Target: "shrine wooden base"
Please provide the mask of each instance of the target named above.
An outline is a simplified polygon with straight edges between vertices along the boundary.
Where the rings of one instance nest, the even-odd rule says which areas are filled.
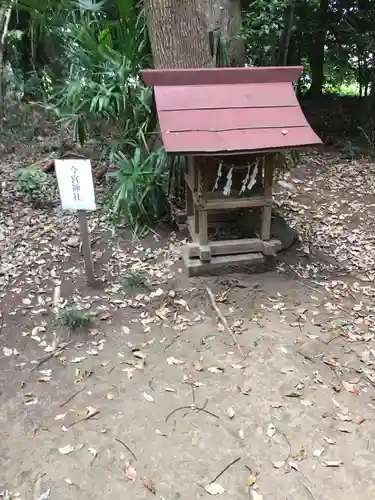
[[[209,165],[199,162],[195,163],[191,156],[188,160],[188,170],[186,175],[187,191],[187,224],[192,241],[184,248],[183,259],[188,275],[193,276],[209,274],[220,274],[237,270],[248,270],[265,262],[267,257],[274,256],[281,248],[281,242],[271,238],[272,185],[273,163],[264,159],[260,169],[262,190],[251,196],[236,196],[237,194],[233,189],[233,196],[224,196],[217,192],[212,193],[209,184]],[[238,210],[247,212],[252,209],[259,210],[260,220],[259,237],[216,241],[209,241],[209,228],[216,218],[211,216],[216,214],[219,223],[230,222],[237,217],[232,215]]]

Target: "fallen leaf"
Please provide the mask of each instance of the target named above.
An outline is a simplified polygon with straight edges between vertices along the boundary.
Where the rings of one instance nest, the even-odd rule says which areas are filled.
[[[78,357],[74,358],[69,362],[74,363],[79,363],[86,359],[87,359],[87,358],[83,356],[84,357]]]
[[[352,419],[349,415],[345,414],[337,413],[336,415],[339,420],[348,422],[352,421]]]
[[[136,481],[137,477],[137,473],[136,469],[132,466],[130,462],[128,462],[125,467],[125,474],[126,478],[134,482]]]
[[[185,361],[181,360],[178,359],[172,356],[167,358],[167,363],[170,365],[180,365],[185,363]]]
[[[336,444],[336,440],[333,439],[325,436],[323,436],[323,440],[329,444],[332,445]]]
[[[286,463],[285,460],[283,461],[277,461],[273,462],[273,466],[277,469],[284,467]]]
[[[317,449],[313,451],[313,456],[316,457],[320,457],[324,452],[324,447]]]
[[[217,367],[213,366],[208,368],[208,371],[212,373],[223,373],[224,371],[224,369],[220,367]]]
[[[271,408],[281,408],[283,407],[283,403],[279,402],[270,402],[269,404]]]
[[[255,490],[253,489],[251,490],[252,498],[254,500],[263,500],[263,496]]]
[[[293,469],[299,472],[300,470],[300,468],[297,462],[293,460],[289,460],[288,463],[289,466]]]
[[[136,350],[134,351],[133,352],[133,356],[139,359],[145,360],[147,357],[147,355],[141,351],[140,350]]]
[[[314,404],[311,401],[303,399],[301,399],[300,402],[303,406],[310,407]]]
[[[293,458],[298,461],[302,461],[306,459],[307,457],[306,451],[304,447],[305,446],[301,446],[301,447],[297,454],[293,455]]]
[[[349,382],[343,381],[342,384],[344,388],[347,392],[358,394],[360,393],[360,389]]]
[[[66,445],[65,447],[59,448],[58,449],[59,453],[63,455],[65,455],[69,454],[74,451],[75,447],[71,445]]]
[[[99,320],[104,321],[110,318],[111,316],[110,312],[103,312],[103,313],[99,315]]]
[[[64,414],[59,414],[54,417],[54,421],[55,419],[56,421],[64,419],[66,417],[67,413],[62,413]]]
[[[257,477],[250,474],[247,481],[247,485],[249,488],[253,486],[255,483],[257,479]]]
[[[251,390],[251,386],[249,381],[244,381],[242,385],[237,385],[237,389],[240,393],[244,395],[248,395],[249,394]]]
[[[303,395],[299,392],[293,391],[290,392],[285,394],[286,397],[294,398],[298,398],[302,396]]]
[[[149,402],[154,402],[154,398],[149,394],[145,392],[142,393],[145,400]]]
[[[144,485],[151,493],[156,494],[156,489],[154,481],[150,478],[146,477],[143,477],[143,483]]]
[[[202,363],[199,359],[198,361],[193,362],[193,368],[197,371],[202,372],[200,371],[204,371],[204,368]]]
[[[274,424],[270,423],[267,428],[267,433],[268,437],[270,437],[274,436],[274,435],[276,431],[276,426],[275,428]]]
[[[350,433],[353,431],[349,429],[350,428],[344,427],[339,427],[338,430],[343,433]]]
[[[327,461],[323,461],[319,462],[324,466],[329,467],[338,467],[342,465],[344,463],[340,460],[325,460]]]
[[[221,494],[225,492],[225,490],[220,484],[216,483],[210,483],[204,487],[205,491],[211,495],[216,495]]]
[[[233,419],[235,415],[235,410],[231,407],[229,407],[226,412],[228,417],[231,419]]]

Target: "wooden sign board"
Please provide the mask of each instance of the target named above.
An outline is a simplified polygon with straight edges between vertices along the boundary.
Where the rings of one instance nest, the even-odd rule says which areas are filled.
[[[55,167],[61,200],[63,209],[70,210],[96,210],[95,195],[92,174],[91,161],[87,159],[65,159],[63,160],[55,160]]]
[[[87,280],[90,285],[95,285],[95,280],[93,262],[86,214],[86,210],[96,210],[95,196],[91,165],[91,161],[87,159],[65,159],[63,160],[55,160],[55,168],[61,200],[62,208],[68,210],[77,210],[78,212],[83,254]]]

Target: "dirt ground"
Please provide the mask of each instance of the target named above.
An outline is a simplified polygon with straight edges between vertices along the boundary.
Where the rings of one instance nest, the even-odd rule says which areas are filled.
[[[150,235],[144,242],[134,243],[127,234],[112,236],[100,211],[89,217],[97,273],[103,280],[102,286],[92,290],[85,285],[76,216],[61,212],[57,204],[36,210],[14,193],[14,169],[40,157],[40,147],[23,152],[5,151],[0,164],[4,174],[0,234],[1,267],[0,286],[0,491],[5,499],[138,499],[191,500],[216,494],[220,499],[283,500],[372,500],[375,496],[375,388],[374,305],[375,249],[373,227],[375,199],[375,165],[368,161],[346,162],[331,152],[306,157],[302,166],[281,182],[275,203],[301,236],[301,244],[279,257],[274,269],[264,274],[241,274],[188,280],[180,268],[181,234]],[[74,306],[91,312],[94,325],[87,331],[71,334],[57,322],[53,296],[56,289],[60,290],[59,309]],[[147,272],[147,288],[129,290],[121,284],[129,268]],[[216,303],[240,342],[240,350],[212,310],[206,287],[214,292]]]

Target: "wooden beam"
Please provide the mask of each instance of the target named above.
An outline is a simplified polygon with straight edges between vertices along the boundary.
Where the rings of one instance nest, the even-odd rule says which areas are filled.
[[[261,231],[261,239],[266,241],[270,239],[271,235],[271,227],[272,205],[272,193],[273,173],[273,169],[274,155],[270,155],[266,158],[265,156],[263,181],[264,185],[264,193],[265,205],[262,212]]]

